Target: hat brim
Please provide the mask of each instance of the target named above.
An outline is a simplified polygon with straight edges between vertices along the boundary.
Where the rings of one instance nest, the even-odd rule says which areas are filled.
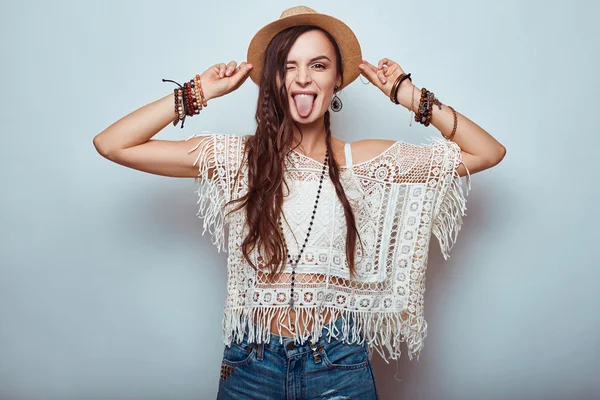
[[[344,88],[358,77],[360,73],[359,65],[362,61],[361,47],[354,33],[345,23],[340,20],[328,15],[319,13],[304,13],[281,18],[266,25],[258,31],[252,39],[249,45],[247,55],[247,62],[253,65],[253,69],[250,72],[250,78],[258,85],[263,72],[263,66],[266,49],[272,38],[282,31],[292,26],[307,25],[314,25],[319,27],[330,33],[336,41],[339,47],[342,56],[343,70],[343,82],[339,90]]]

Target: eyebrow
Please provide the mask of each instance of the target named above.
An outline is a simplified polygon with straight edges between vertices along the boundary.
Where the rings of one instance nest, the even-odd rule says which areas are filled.
[[[312,58],[312,59],[309,60],[309,62],[313,62],[321,59],[325,59],[331,62],[331,61],[327,56],[323,55]],[[297,62],[293,60],[289,60],[285,63],[290,64],[297,64]]]

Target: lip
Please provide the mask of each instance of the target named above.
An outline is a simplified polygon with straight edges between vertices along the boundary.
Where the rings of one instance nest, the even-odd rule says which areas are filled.
[[[301,94],[305,94],[312,95],[315,97],[317,97],[317,93],[313,91],[301,90],[296,90],[291,92],[291,96],[293,97],[296,95]]]

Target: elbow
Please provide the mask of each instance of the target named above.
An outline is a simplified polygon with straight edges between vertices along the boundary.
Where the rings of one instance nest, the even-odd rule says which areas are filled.
[[[107,146],[101,138],[101,134],[97,134],[93,139],[93,144],[97,152],[105,158],[110,160],[113,153],[110,148],[111,147]]]
[[[494,150],[490,152],[490,153],[486,159],[488,167],[489,168],[495,166],[501,162],[504,158],[506,154],[506,149],[503,145],[499,144],[499,146]]]
[[[102,142],[100,138],[100,135],[96,135],[93,139],[93,143],[94,147],[98,153],[104,157],[106,157],[106,149],[103,147]]]
[[[497,150],[496,164],[500,163],[504,158],[506,154],[506,148],[502,145],[500,145],[498,151]]]

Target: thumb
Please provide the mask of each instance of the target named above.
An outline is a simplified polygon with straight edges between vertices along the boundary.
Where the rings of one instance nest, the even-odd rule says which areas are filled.
[[[236,89],[243,84],[248,77],[250,72],[253,67],[251,64],[244,62],[240,64],[240,65],[234,73],[230,78],[231,82],[233,83],[233,87]]]

